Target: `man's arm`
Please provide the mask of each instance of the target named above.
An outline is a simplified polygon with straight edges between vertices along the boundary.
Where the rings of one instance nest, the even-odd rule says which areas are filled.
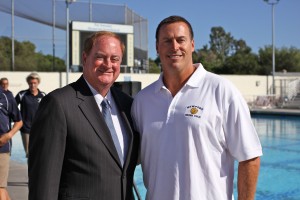
[[[22,121],[16,121],[18,122],[14,122],[14,124],[11,130],[5,134],[1,135],[0,138],[0,147],[7,143],[15,134],[18,130],[22,127],[23,123]]]
[[[260,157],[257,157],[252,159],[240,162],[239,161],[238,170],[238,200],[253,200],[255,196],[256,188],[258,177],[260,165]]]

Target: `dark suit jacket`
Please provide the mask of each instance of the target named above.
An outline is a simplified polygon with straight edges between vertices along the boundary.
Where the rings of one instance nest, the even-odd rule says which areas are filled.
[[[133,199],[132,187],[135,167],[137,162],[139,142],[138,134],[131,129],[132,123],[130,113],[132,98],[115,88],[111,88],[112,95],[119,109],[129,137],[129,147],[127,156],[123,167],[121,166],[118,155],[108,128],[91,92],[82,76],[78,81],[60,89],[55,90],[43,98],[36,114],[30,134],[29,161],[29,200],[83,199],[96,200],[126,200]]]

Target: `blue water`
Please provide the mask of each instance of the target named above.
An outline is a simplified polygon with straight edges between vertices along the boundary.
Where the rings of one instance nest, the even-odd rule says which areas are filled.
[[[254,115],[252,119],[257,131],[263,147],[263,155],[261,158],[261,165],[259,178],[257,186],[256,200],[300,200],[300,117],[284,116],[278,116]],[[18,132],[13,141],[12,159],[26,164],[25,154],[23,150],[20,134]],[[135,182],[142,198],[145,199],[146,190],[143,184],[141,167],[138,165],[135,175]],[[236,177],[234,183],[234,191],[235,197],[237,192],[236,187]]]
[[[263,148],[263,155],[261,158],[261,168],[257,187],[256,200],[269,200],[273,199],[280,200],[300,200],[300,117],[270,116],[254,116],[252,119],[260,138]]]

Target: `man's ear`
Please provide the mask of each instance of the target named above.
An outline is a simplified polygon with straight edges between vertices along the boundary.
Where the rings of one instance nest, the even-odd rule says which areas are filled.
[[[195,46],[194,39],[190,42],[192,42],[193,52],[195,51]]]
[[[82,55],[82,65],[84,66],[86,62],[86,58],[87,56],[85,52],[83,52]]]

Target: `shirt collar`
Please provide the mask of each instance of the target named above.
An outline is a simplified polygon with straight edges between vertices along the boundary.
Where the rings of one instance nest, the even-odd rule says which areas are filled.
[[[200,87],[200,83],[203,79],[205,76],[207,72],[204,68],[201,63],[197,63],[193,65],[196,69],[195,71],[189,79],[186,84],[187,85],[188,85],[192,87]]]
[[[159,77],[159,78],[155,84],[156,84],[155,87],[155,93],[159,92],[161,89],[165,88],[163,81],[163,72],[162,72]]]
[[[106,98],[110,107],[111,107],[111,102],[112,96],[110,90],[108,92],[106,96],[104,97],[100,94],[90,85],[86,79],[83,80],[85,80],[93,95],[98,105],[100,105],[102,102],[104,98]]]
[[[192,65],[196,68],[197,68],[190,78],[189,79],[186,84],[192,87],[200,87],[200,84],[199,84],[205,76],[205,75],[207,72],[204,68],[201,63],[197,63]],[[162,89],[166,89],[166,87],[163,82],[163,72],[162,72],[159,77],[158,81],[156,83],[155,87],[155,91],[156,93],[160,91]]]

